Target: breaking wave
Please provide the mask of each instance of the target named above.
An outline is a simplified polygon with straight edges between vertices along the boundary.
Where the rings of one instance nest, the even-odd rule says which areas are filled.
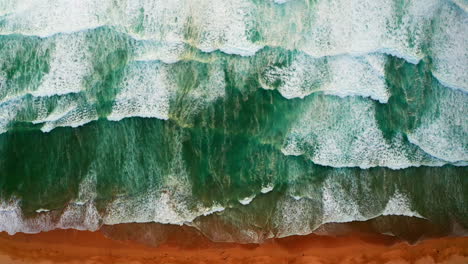
[[[427,219],[441,226],[448,226],[454,221],[467,228],[466,167],[468,160],[468,48],[468,24],[467,5],[462,1],[425,0],[405,1],[368,0],[268,1],[239,0],[219,2],[214,0],[56,1],[7,0],[0,2],[0,231],[34,233],[60,228],[96,230],[103,226],[124,223],[156,223],[194,226],[215,241],[259,242],[268,238],[311,233],[326,224],[368,220],[381,216],[395,215]]]

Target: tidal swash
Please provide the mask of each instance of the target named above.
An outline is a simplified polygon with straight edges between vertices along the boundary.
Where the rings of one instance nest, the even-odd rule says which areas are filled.
[[[333,231],[322,227],[328,223],[341,223],[381,219],[372,223],[376,231],[405,237],[404,228],[409,219],[420,219],[432,225],[423,234],[464,235],[468,226],[468,5],[467,0],[274,0],[104,0],[0,0],[0,231],[34,233],[56,229],[98,230],[102,227],[125,223],[153,223],[192,226],[213,241],[257,243],[273,238]]]

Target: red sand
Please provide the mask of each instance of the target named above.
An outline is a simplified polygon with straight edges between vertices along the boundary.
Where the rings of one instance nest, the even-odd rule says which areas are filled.
[[[431,239],[423,241],[415,245],[411,245],[388,236],[380,235],[358,234],[336,237],[316,236],[318,235],[298,236],[272,240],[260,245],[244,245],[232,243],[216,243],[201,239],[199,244],[196,240],[189,246],[169,241],[157,247],[149,247],[133,241],[118,241],[107,238],[100,232],[94,232],[70,230],[56,230],[49,232],[32,235],[26,234],[18,234],[11,236],[5,233],[0,233],[0,264],[19,263],[83,263],[87,264],[98,263],[115,263],[128,264],[151,263],[182,264],[195,263],[199,264],[224,263],[232,264],[236,263],[269,264],[326,264],[339,263],[348,264],[367,263],[378,264],[382,263],[395,264],[404,264],[408,263],[423,264],[443,263],[448,264],[468,264],[468,237]]]

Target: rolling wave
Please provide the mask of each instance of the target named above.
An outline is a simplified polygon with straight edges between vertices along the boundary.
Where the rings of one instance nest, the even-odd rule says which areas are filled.
[[[358,221],[366,221],[381,216],[390,216],[394,215],[429,219],[433,218],[436,225],[441,219],[435,220],[431,210],[419,204],[418,197],[401,187],[405,183],[395,183],[394,187],[385,185],[395,177],[403,179],[406,173],[384,176],[385,180],[375,182],[381,175],[366,172],[360,177],[342,172],[333,172],[322,183],[309,185],[312,189],[303,190],[299,198],[292,199],[291,194],[297,191],[293,185],[284,193],[273,192],[266,194],[257,193],[258,197],[247,203],[231,203],[206,206],[197,203],[195,198],[190,193],[188,182],[184,182],[183,177],[169,177],[165,188],[131,197],[125,196],[117,197],[108,203],[104,210],[98,210],[96,202],[96,184],[99,179],[91,173],[80,183],[78,196],[60,209],[41,209],[28,216],[23,213],[20,199],[14,198],[0,203],[0,230],[13,234],[18,232],[35,233],[61,228],[71,228],[81,230],[97,230],[103,225],[112,225],[124,223],[157,223],[194,226],[215,241],[257,243],[269,238],[308,234],[314,232],[327,223],[344,223]],[[254,211],[266,210],[267,203],[276,208],[267,219],[256,218],[253,222],[237,222],[240,216],[247,217],[255,216]],[[441,197],[442,202],[425,200],[427,205],[443,210],[449,199]],[[463,185],[450,190],[455,200],[463,196]],[[443,222],[444,226],[454,219],[455,215],[447,215]],[[439,185],[432,185],[432,190],[444,193],[450,191],[441,189]],[[218,227],[214,228],[210,225],[213,220],[217,218]],[[179,188],[176,194],[169,186]],[[445,172],[436,177],[446,177]],[[222,222],[231,222],[224,227]],[[375,184],[379,185],[381,189],[375,189]],[[428,188],[427,184],[420,188]],[[266,222],[271,225],[264,226]]]
[[[139,40],[149,40],[176,45],[189,44],[205,52],[221,51],[230,54],[252,56],[265,46],[280,47],[290,50],[300,50],[313,57],[336,56],[342,54],[360,55],[379,52],[401,57],[412,63],[416,63],[423,57],[430,56],[434,61],[434,73],[446,84],[466,91],[468,86],[463,71],[463,66],[467,64],[468,56],[465,48],[467,40],[466,24],[468,18],[465,11],[449,1],[413,1],[402,6],[388,1],[357,1],[353,3],[343,0],[310,2],[294,1],[284,5],[276,5],[269,2],[229,1],[222,6],[210,0],[190,1],[182,0],[169,3],[154,1],[117,1],[97,2],[93,0],[77,3],[73,1],[62,0],[37,2],[29,1],[7,2],[3,8],[5,14],[0,25],[0,35],[13,34],[36,35],[43,37],[64,33],[69,34],[75,32],[107,26],[130,35]]]
[[[454,221],[467,227],[466,166],[468,162],[468,48],[468,15],[464,1],[423,0],[407,1],[366,0],[270,1],[242,0],[231,1],[199,0],[76,1],[68,0],[0,0],[0,194],[0,231],[35,233],[62,227],[95,231],[103,226],[134,222],[191,225],[216,241],[260,242],[267,238],[311,233],[326,224],[368,220],[381,216],[396,215],[426,219],[446,228]]]
[[[467,160],[466,136],[467,130],[465,117],[467,97],[464,92],[447,89],[429,75],[432,68],[431,63],[421,62],[415,66],[393,57],[376,54],[357,57],[342,56],[314,59],[304,54],[275,49],[266,50],[254,57],[232,57],[214,53],[210,63],[188,60],[167,64],[161,61],[133,61],[125,50],[117,49],[101,56],[84,68],[84,63],[73,56],[62,56],[58,63],[53,60],[48,71],[37,84],[35,78],[29,78],[25,86],[23,79],[17,78],[8,79],[7,85],[13,84],[24,85],[24,92],[31,94],[9,99],[2,103],[2,130],[14,129],[16,123],[29,123],[39,126],[42,131],[47,132],[57,127],[76,127],[101,118],[117,121],[130,117],[158,118],[164,120],[173,119],[183,126],[219,101],[231,100],[225,96],[229,89],[241,89],[254,80],[256,86],[269,90],[277,90],[285,99],[302,98],[303,117],[290,121],[290,131],[284,140],[283,153],[290,155],[306,155],[316,164],[337,167],[359,167],[364,168],[383,166],[396,169],[423,165],[438,166]],[[416,119],[411,128],[398,126],[386,131],[379,124],[375,116],[386,104],[394,114],[385,113],[382,118],[401,118],[401,111],[391,108],[401,103],[389,101],[392,96],[401,96],[391,89],[403,89],[403,93],[411,91],[431,91],[429,99],[435,104],[426,106],[423,101],[413,102],[411,98],[404,99]],[[400,63],[409,69],[423,69],[423,72],[408,72],[403,74],[410,84],[395,83],[387,72],[393,63]],[[80,58],[86,58],[81,49],[71,46],[72,54],[83,54]],[[367,99],[359,99],[353,95],[378,100],[381,105]],[[415,78],[428,79],[418,84],[411,81]],[[389,139],[385,133],[395,133],[399,135]],[[5,92],[8,99],[10,89],[6,86]],[[65,91],[65,94],[53,94],[57,91]],[[337,95],[343,99],[337,99],[329,95]],[[37,90],[27,91],[31,86]],[[413,143],[425,151],[415,148]],[[441,133],[431,133],[435,129]],[[208,55],[203,53],[194,57]]]

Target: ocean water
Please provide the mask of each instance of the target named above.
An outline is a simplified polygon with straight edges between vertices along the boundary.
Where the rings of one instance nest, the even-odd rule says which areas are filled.
[[[152,223],[193,226],[214,241],[260,242],[268,238],[308,234],[323,229],[326,224],[371,221],[383,230],[400,222],[377,220],[384,216],[427,220],[448,234],[461,234],[468,228],[468,25],[467,4],[463,1],[421,0],[412,1],[398,0],[292,0],[288,1],[228,0],[125,1],[67,0],[0,0],[0,231],[34,233],[60,228],[96,230],[103,226],[125,223]]]

